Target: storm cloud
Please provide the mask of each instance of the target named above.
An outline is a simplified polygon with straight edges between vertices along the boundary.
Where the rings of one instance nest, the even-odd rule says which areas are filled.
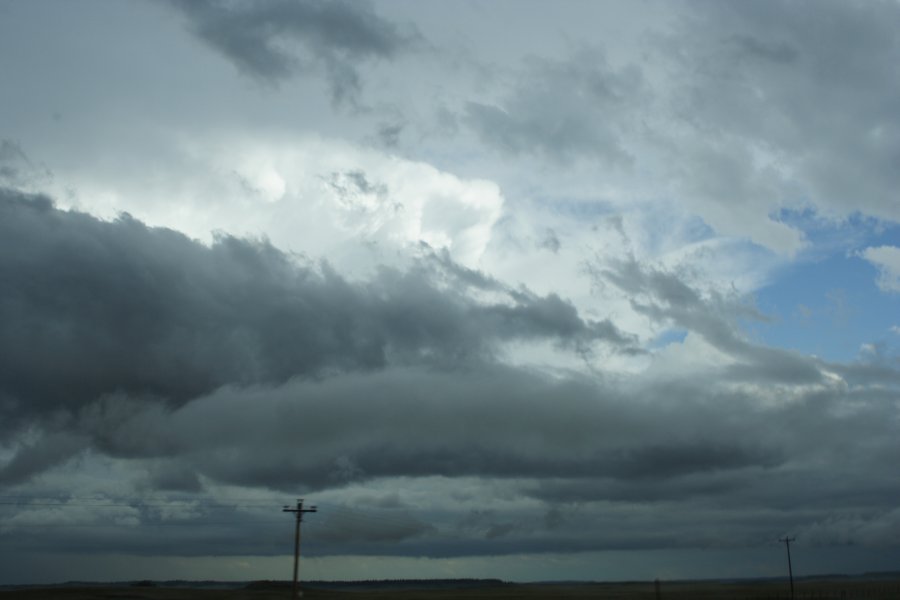
[[[125,214],[111,223],[84,214],[57,210],[48,198],[3,190],[0,206],[0,238],[3,244],[0,274],[5,282],[0,310],[4,326],[0,340],[0,379],[10,414],[38,413],[56,408],[76,408],[111,393],[151,396],[178,404],[227,384],[283,383],[293,377],[319,378],[338,372],[381,369],[388,365],[421,364],[444,368],[493,360],[500,343],[519,339],[544,338],[563,345],[606,342],[626,350],[634,342],[609,322],[583,320],[572,305],[554,295],[542,297],[521,289],[500,289],[496,302],[476,302],[468,294],[484,281],[444,268],[450,259],[428,261],[405,272],[384,268],[371,281],[356,283],[344,279],[325,262],[313,265],[278,251],[268,243],[221,236],[209,247],[171,230],[150,228]]]
[[[688,0],[684,2],[414,2],[322,0],[49,1],[4,4],[0,28],[0,472],[0,584],[75,579],[279,579],[287,576],[294,521],[281,508],[300,496],[320,509],[304,521],[304,574],[321,580],[454,575],[533,579],[623,579],[779,576],[784,572],[782,535],[797,536],[796,574],[894,569],[900,550],[898,283],[898,7],[894,2]]]
[[[667,373],[645,379],[605,378],[519,367],[503,362],[503,344],[541,339],[573,353],[595,345],[626,354],[636,351],[637,339],[606,321],[585,320],[572,305],[556,295],[541,296],[454,263],[446,253],[427,253],[406,270],[383,268],[366,281],[348,281],[327,264],[285,254],[266,242],[221,235],[207,246],[171,230],[150,227],[125,214],[111,222],[55,207],[50,199],[4,189],[0,223],[3,289],[0,364],[8,460],[0,471],[2,485],[23,484],[80,456],[96,455],[131,463],[149,487],[170,494],[197,494],[210,485],[323,493],[402,478],[509,482],[511,493],[534,502],[678,504],[689,501],[716,504],[742,544],[755,540],[746,511],[785,509],[786,498],[770,482],[806,479],[808,489],[829,489],[831,510],[882,511],[889,492],[857,470],[863,462],[873,474],[889,468],[896,444],[890,424],[897,374],[891,366],[836,365],[748,342],[733,324],[741,317],[766,318],[741,299],[700,292],[675,274],[634,262],[613,262],[595,275],[628,293],[637,312],[695,334],[729,358],[707,371],[707,382]],[[398,524],[371,526],[351,535],[340,519],[323,524],[319,550],[444,555],[683,545],[706,542],[688,534],[692,519],[672,516],[672,531],[592,543],[569,524],[549,535],[513,513],[469,522],[447,541],[448,514],[427,526],[409,510]],[[827,538],[815,495],[793,517]],[[155,552],[152,537],[137,545],[115,532],[95,543],[118,545],[123,551]],[[853,494],[833,479],[838,474],[857,480]],[[136,523],[152,523],[152,514],[138,511]],[[809,444],[828,435],[829,446]],[[254,550],[264,554],[275,550],[265,544]],[[855,446],[861,434],[869,444]]]

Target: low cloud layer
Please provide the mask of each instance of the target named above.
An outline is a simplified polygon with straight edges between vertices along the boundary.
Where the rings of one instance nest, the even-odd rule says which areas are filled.
[[[134,483],[166,497],[159,510],[175,510],[179,517],[168,517],[128,500],[120,503],[134,509],[116,527],[158,526],[176,518],[179,535],[207,534],[189,552],[198,555],[247,531],[239,524],[215,534],[216,514],[179,510],[180,502],[217,488],[316,493],[332,511],[318,527],[312,553],[370,553],[440,556],[749,544],[792,527],[825,544],[849,538],[861,544],[892,543],[896,520],[889,513],[897,490],[886,476],[894,467],[897,369],[889,364],[834,364],[753,343],[733,324],[738,317],[764,318],[746,302],[696,290],[674,274],[634,262],[612,262],[596,276],[629,295],[636,312],[688,331],[685,342],[714,357],[680,372],[662,368],[677,347],[650,358],[655,365],[642,377],[543,372],[504,364],[502,345],[519,341],[549,342],[574,354],[596,345],[618,352],[635,353],[638,341],[609,322],[586,321],[566,300],[510,287],[441,255],[428,255],[406,271],[386,269],[364,283],[346,280],[325,264],[311,265],[261,242],[221,236],[208,247],[170,230],[151,228],[126,215],[112,222],[57,209],[48,198],[5,190],[2,199],[0,270],[4,278],[0,356],[6,461],[0,469],[0,486],[25,490],[74,461],[111,461],[131,471]],[[150,553],[161,551],[153,535],[136,539],[115,528],[86,540],[67,538],[56,548]],[[384,520],[351,527],[354,499],[400,479],[401,491],[380,504]],[[27,520],[44,508],[25,501],[2,525],[39,547],[45,538]],[[485,512],[472,513],[469,501],[447,508],[439,498],[451,482],[465,482],[471,502],[486,501]],[[62,499],[54,509],[65,523],[84,523],[83,501]],[[280,546],[260,537],[242,552],[277,553]],[[571,521],[552,514],[556,504],[576,508]],[[235,507],[249,527],[257,516]],[[611,536],[612,519],[628,525]],[[710,537],[712,519],[722,534]],[[115,492],[102,500],[117,505]]]

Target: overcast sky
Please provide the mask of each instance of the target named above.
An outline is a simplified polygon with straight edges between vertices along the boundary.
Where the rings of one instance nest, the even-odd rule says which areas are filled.
[[[793,565],[799,574],[896,569],[900,557],[900,47],[900,4],[894,0],[735,1],[293,1],[14,0],[0,3],[0,583],[136,578],[283,579],[290,577],[293,527],[282,506],[302,497],[320,508],[304,522],[303,578],[496,577],[514,580],[782,576],[784,535],[797,536]]]

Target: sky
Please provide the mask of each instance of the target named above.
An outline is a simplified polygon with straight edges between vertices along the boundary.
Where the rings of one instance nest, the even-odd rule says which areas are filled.
[[[9,0],[0,11],[0,584],[123,579],[288,579],[292,569],[293,521],[281,508],[301,498],[319,508],[303,520],[302,579],[493,577],[511,580],[608,580],[783,576],[787,569],[781,537],[791,535],[794,574],[895,570],[900,558],[900,105],[900,4],[894,0],[741,1],[319,0]]]

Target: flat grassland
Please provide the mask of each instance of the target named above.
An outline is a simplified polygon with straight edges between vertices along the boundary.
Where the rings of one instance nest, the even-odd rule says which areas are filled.
[[[791,597],[787,582],[766,582],[731,583],[701,582],[661,582],[659,597],[653,583],[506,584],[460,589],[422,589],[332,590],[306,589],[303,593],[304,600],[512,600],[588,599],[609,600],[757,600],[786,600]],[[285,600],[290,599],[290,585],[273,584],[241,589],[218,590],[156,587],[60,587],[32,588],[0,591],[0,600]],[[839,580],[807,580],[795,584],[795,600],[900,600],[900,580],[885,580],[867,581]]]

